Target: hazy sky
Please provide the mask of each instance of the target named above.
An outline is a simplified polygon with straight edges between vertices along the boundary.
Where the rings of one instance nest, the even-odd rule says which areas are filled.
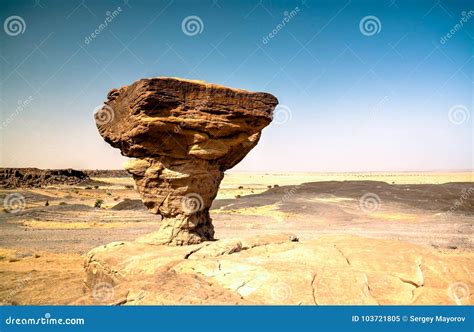
[[[277,109],[275,121],[264,130],[260,144],[235,168],[239,170],[280,171],[383,171],[472,169],[473,165],[474,7],[471,1],[261,1],[139,1],[94,1],[0,0],[0,17],[3,28],[0,32],[1,96],[0,167],[77,168],[120,168],[126,158],[103,141],[94,125],[93,112],[104,101],[108,91],[144,77],[174,76],[201,80],[249,90],[270,92],[278,98],[282,106]]]

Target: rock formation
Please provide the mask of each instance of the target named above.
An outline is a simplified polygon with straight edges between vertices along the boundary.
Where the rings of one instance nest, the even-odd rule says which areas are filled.
[[[105,178],[124,177],[128,177],[129,173],[125,170],[121,169],[120,170],[116,169],[111,170],[97,169],[95,170],[85,170],[86,174],[90,177],[101,178]]]
[[[153,78],[139,80],[130,85],[110,91],[103,107],[96,112],[95,117],[100,134],[110,145],[120,149],[123,155],[135,158],[129,161],[125,167],[133,176],[144,203],[150,211],[163,217],[159,232],[147,240],[159,244],[168,244],[177,245],[194,244],[213,239],[214,231],[209,214],[209,208],[216,195],[225,170],[231,168],[241,161],[258,142],[262,129],[271,122],[273,110],[279,101],[273,96],[266,93],[255,93],[202,82],[172,78]]]
[[[0,188],[7,188],[34,187],[34,188],[52,185],[75,185],[81,183],[90,179],[88,175],[83,171],[71,169],[60,169],[52,170],[48,169],[26,168],[0,168]]]

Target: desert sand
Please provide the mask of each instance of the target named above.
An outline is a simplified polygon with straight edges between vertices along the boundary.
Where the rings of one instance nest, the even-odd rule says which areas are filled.
[[[7,304],[241,304],[472,304],[474,260],[472,233],[474,218],[474,186],[471,172],[439,173],[410,173],[284,174],[231,172],[225,176],[210,212],[214,224],[216,241],[208,241],[189,246],[175,247],[153,245],[153,235],[160,227],[160,217],[148,212],[141,202],[130,177],[99,177],[77,185],[58,185],[39,188],[3,189],[0,193],[2,200],[12,194],[24,196],[24,207],[16,212],[5,210],[0,214],[0,302]],[[94,206],[97,200],[103,201],[100,208]]]

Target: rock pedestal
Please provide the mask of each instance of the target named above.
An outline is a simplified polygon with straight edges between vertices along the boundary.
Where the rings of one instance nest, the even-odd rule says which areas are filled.
[[[95,117],[99,133],[112,146],[120,149],[123,155],[134,158],[125,167],[133,176],[144,203],[150,211],[163,217],[160,231],[148,238],[148,242],[178,245],[195,244],[214,238],[214,231],[209,214],[209,209],[216,195],[225,170],[231,168],[241,161],[258,142],[262,129],[271,122],[273,111],[278,102],[274,96],[266,93],[255,93],[202,82],[172,78],[152,78],[139,80],[130,85],[110,91],[103,107],[96,112]]]

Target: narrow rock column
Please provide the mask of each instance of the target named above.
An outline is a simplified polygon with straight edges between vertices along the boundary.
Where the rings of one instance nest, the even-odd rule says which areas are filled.
[[[153,235],[153,242],[178,245],[199,243],[204,240],[211,240],[214,236],[214,230],[209,213],[212,202],[216,196],[224,173],[215,165],[210,165],[207,161],[194,159],[176,164],[171,164],[169,158],[160,158],[160,160],[154,159],[136,159],[127,163],[125,167],[133,176],[144,203],[151,212],[159,214],[163,217],[159,232]]]

